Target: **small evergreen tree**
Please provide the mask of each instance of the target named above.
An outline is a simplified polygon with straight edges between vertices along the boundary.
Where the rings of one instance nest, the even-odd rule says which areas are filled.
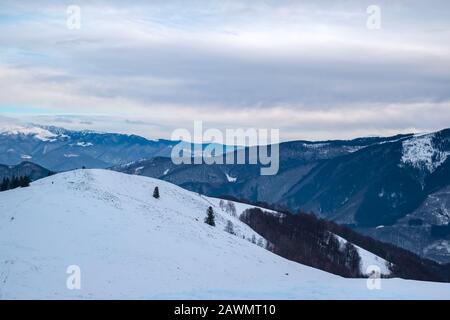
[[[14,176],[11,181],[10,188],[8,189],[14,189],[19,187],[20,185],[19,178],[15,176]]]
[[[158,199],[160,198],[159,189],[157,185],[154,189],[153,196],[154,198]]]
[[[9,180],[7,178],[3,178],[2,182],[0,186],[0,191],[4,191],[8,189],[9,184]]]
[[[215,218],[213,209],[210,205],[207,210],[207,215],[204,222],[211,226],[215,226]]]
[[[19,183],[21,188],[22,187],[27,187],[29,186],[31,181],[29,177],[28,176],[25,176],[21,177]]]
[[[7,178],[3,178],[2,182],[0,184],[0,191],[4,191],[17,188],[20,187],[27,187],[31,184],[31,179],[27,176],[13,176],[11,179]]]

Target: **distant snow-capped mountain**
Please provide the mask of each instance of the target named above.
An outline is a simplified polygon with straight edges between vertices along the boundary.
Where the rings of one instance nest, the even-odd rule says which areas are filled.
[[[104,168],[144,158],[170,155],[171,148],[176,142],[165,140],[150,140],[134,135],[95,132],[91,131],[75,131],[51,126],[23,125],[3,125],[0,129],[0,164],[15,165],[24,160],[31,161],[54,171],[61,171],[84,167],[89,168]]]
[[[82,299],[105,298],[124,299],[128,298],[145,299],[181,298],[188,299],[263,299],[324,299],[328,298],[343,299],[446,299],[450,285],[395,279],[382,279],[382,290],[369,290],[365,279],[346,279],[281,258],[249,240],[262,237],[232,214],[222,209],[219,199],[202,196],[163,181],[105,170],[77,170],[55,175],[35,182],[28,188],[0,192],[0,299]],[[81,290],[67,288],[68,266],[76,266],[80,272]],[[210,205],[216,214],[216,226],[212,227],[202,222]],[[235,202],[237,215],[250,206]],[[234,234],[224,231],[228,220],[233,224]],[[157,185],[160,191],[160,199],[152,198],[152,192]],[[371,255],[366,263],[380,262]]]
[[[3,135],[15,136],[17,135],[25,137],[28,136],[41,141],[55,141],[58,135],[42,127],[31,125],[27,125],[23,126],[15,124],[7,125],[3,124],[0,130],[0,134]]]
[[[32,125],[22,125],[14,124],[10,125],[0,124],[0,164],[15,165],[23,161],[31,161],[54,171],[62,171],[80,168],[105,168],[127,164],[142,159],[148,159],[156,157],[170,157],[173,147],[180,142],[161,139],[151,140],[136,135],[100,132],[88,130],[76,131],[52,126]],[[207,145],[185,143],[184,156],[198,155]],[[233,147],[234,150],[241,147]],[[220,143],[215,145],[221,147]]]

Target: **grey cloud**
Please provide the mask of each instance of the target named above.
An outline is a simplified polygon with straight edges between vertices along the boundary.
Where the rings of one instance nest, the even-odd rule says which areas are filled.
[[[428,55],[409,56],[400,52],[397,56],[391,57],[382,52],[378,56],[366,51],[359,56],[344,57],[338,60],[331,53],[329,57],[289,57],[289,61],[277,60],[255,54],[254,59],[247,52],[240,55],[229,55],[212,52],[205,52],[200,49],[180,46],[154,47],[107,49],[94,53],[83,53],[73,58],[78,68],[99,85],[86,88],[91,94],[108,95],[122,95],[145,102],[160,102],[196,104],[205,104],[218,103],[232,106],[241,106],[285,104],[297,104],[314,107],[350,103],[444,101],[450,99],[450,70],[450,59]]]
[[[256,124],[263,120],[263,114],[279,107],[299,116],[290,118],[278,117],[287,131],[298,132],[298,125],[311,131],[326,124],[331,134],[347,134],[365,128],[378,132],[417,127],[423,111],[439,114],[424,117],[422,128],[439,127],[450,121],[450,112],[444,107],[450,98],[450,22],[446,16],[450,6],[447,1],[377,1],[382,9],[382,30],[370,31],[365,28],[366,8],[372,1],[287,1],[134,1],[130,3],[119,1],[77,1],[82,8],[82,30],[73,32],[64,28],[64,8],[69,2],[50,1],[18,2],[0,1],[0,16],[16,17],[16,23],[0,20],[0,26],[4,31],[0,36],[2,64],[21,73],[19,78],[9,77],[5,82],[17,81],[14,86],[17,102],[24,103],[30,101],[40,105],[48,104],[62,113],[103,112],[111,101],[111,116],[122,118],[114,124],[129,129],[148,124],[169,130],[171,124],[151,122],[151,117],[177,122],[179,114],[172,110],[193,109],[198,117],[207,117],[208,112],[220,118],[225,111],[249,110]],[[154,113],[165,110],[154,105],[168,105],[173,118]],[[309,118],[316,111],[332,115],[329,120]],[[126,113],[140,111],[147,120],[134,120]],[[381,116],[370,112],[380,106]],[[46,89],[53,94],[37,95]],[[339,114],[346,115],[349,119],[335,118]],[[309,122],[300,121],[304,114]],[[117,111],[124,104],[122,114]],[[427,107],[410,107],[423,104]],[[8,97],[10,105],[15,100]],[[411,113],[402,117],[401,112]]]

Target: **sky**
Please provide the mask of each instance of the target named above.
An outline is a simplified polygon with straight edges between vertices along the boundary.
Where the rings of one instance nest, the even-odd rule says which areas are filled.
[[[43,1],[0,1],[0,120],[49,124],[72,129],[86,129],[139,134],[148,138],[169,138],[176,128],[192,129],[194,121],[203,121],[206,128],[231,129],[244,128],[279,129],[282,140],[307,139],[311,140],[344,139],[371,135],[390,135],[409,132],[427,132],[450,127],[450,2],[444,0],[418,1],[414,0],[268,1],[185,0],[181,1]],[[73,28],[73,12],[69,6],[80,8],[79,28]],[[373,28],[374,12],[367,8],[374,5],[379,9],[379,28]]]

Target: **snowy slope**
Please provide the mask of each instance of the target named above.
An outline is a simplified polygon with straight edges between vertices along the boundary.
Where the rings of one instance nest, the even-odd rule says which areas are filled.
[[[417,135],[409,139],[405,140],[402,144],[403,148],[403,152],[401,160],[402,163],[410,165],[418,169],[425,169],[432,173],[440,166],[445,162],[450,153],[445,151],[441,151],[433,145],[433,139],[435,135],[434,133],[429,134]]]
[[[382,290],[368,290],[364,279],[344,279],[279,257],[245,239],[255,234],[250,228],[218,207],[218,200],[204,197],[159,180],[102,170],[78,170],[49,177],[35,182],[28,188],[0,192],[0,299],[28,298],[89,299],[93,298],[144,299],[173,298],[236,298],[287,298],[321,299],[330,298],[344,299],[415,298],[450,299],[450,285],[398,280],[382,280]],[[81,290],[70,290],[66,288],[67,268],[72,264],[81,268]],[[206,209],[211,204],[217,214],[217,227],[211,227],[203,223]],[[235,224],[236,236],[222,231],[228,218]],[[159,186],[161,198],[156,200],[151,196],[155,185]],[[239,211],[247,205],[235,204]]]
[[[382,258],[354,244],[355,249],[356,248],[361,259],[361,263],[360,270],[363,275],[367,275],[371,273],[370,272],[372,266],[377,266],[379,269],[381,274],[385,276],[391,275],[391,272],[389,268],[390,264],[389,262]],[[342,247],[349,241],[337,235],[334,235],[338,240]]]

